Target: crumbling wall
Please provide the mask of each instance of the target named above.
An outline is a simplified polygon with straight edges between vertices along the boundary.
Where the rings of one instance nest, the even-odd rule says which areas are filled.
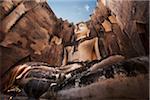
[[[45,62],[49,64],[49,66],[59,66],[62,64],[63,54],[63,47],[74,39],[74,32],[73,34],[74,25],[66,20],[58,19],[54,13],[48,5],[44,0],[34,0],[30,1],[26,0],[0,0],[0,25],[3,27],[0,27],[0,70],[0,76],[6,75],[7,71],[17,65],[24,62],[33,61]],[[121,54],[127,58],[131,58],[137,56],[148,55],[148,45],[149,47],[148,38],[148,32],[149,25],[148,21],[149,17],[148,12],[148,1],[144,1],[140,2],[139,1],[123,0],[97,0],[97,6],[91,16],[91,20],[87,22],[89,29],[90,27],[91,32],[90,36],[97,37],[99,38],[99,47],[102,58],[116,54]],[[126,77],[119,79],[118,78],[106,80],[99,83],[82,88],[72,89],[64,91],[61,91],[57,94],[60,95],[58,99],[68,99],[72,98],[76,99],[88,99],[93,97],[96,95],[98,99],[105,99],[109,97],[113,97],[116,99],[121,99],[115,94],[120,93],[121,97],[130,97],[134,96],[136,98],[140,97],[147,99],[148,83],[148,79],[146,75],[142,76],[127,78]],[[128,89],[132,91],[133,95],[127,93]],[[77,94],[83,91],[83,95],[79,95]],[[140,93],[142,89],[144,92]],[[108,93],[115,93],[111,95]],[[5,78],[3,76],[2,80]],[[105,95],[102,94],[105,92]]]
[[[62,62],[63,56],[63,44],[59,44],[51,43],[52,37],[56,36],[63,39],[63,43],[70,41],[72,37],[71,37],[73,33],[73,26],[69,22],[57,19],[57,18],[45,0],[30,0],[32,1],[24,0],[1,0],[0,11],[0,42],[1,56],[0,54],[1,61],[0,65],[2,70],[1,69],[1,74],[5,73],[8,69],[17,64],[29,61],[40,61],[45,62],[51,65],[52,66],[60,66]]]
[[[99,35],[101,30],[105,31],[104,32],[104,40],[105,40],[104,44],[106,47],[107,49],[107,43],[113,46],[109,47],[113,50],[118,48],[116,44],[117,43],[114,43],[110,44],[108,39],[110,39],[108,35],[112,35],[111,39],[115,36],[117,41],[116,41],[119,46],[120,52],[117,51],[117,53],[120,53],[124,55],[128,58],[136,56],[148,55],[148,36],[149,30],[148,32],[149,20],[148,22],[149,17],[148,12],[149,8],[148,1],[143,1],[119,0],[98,0],[97,2],[97,6],[94,12],[91,16],[91,24],[93,24],[95,28],[98,32]],[[109,50],[105,50],[108,51],[109,53]],[[114,40],[110,41],[113,42],[113,41]],[[106,42],[106,46],[105,44]]]

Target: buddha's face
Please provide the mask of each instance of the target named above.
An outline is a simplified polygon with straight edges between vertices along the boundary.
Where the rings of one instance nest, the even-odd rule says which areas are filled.
[[[76,35],[80,35],[78,34],[83,35],[87,35],[89,32],[89,30],[86,24],[85,23],[81,23],[75,26],[75,30],[74,31]]]

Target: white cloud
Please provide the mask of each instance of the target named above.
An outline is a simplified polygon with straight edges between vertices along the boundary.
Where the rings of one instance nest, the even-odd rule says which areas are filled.
[[[87,12],[89,12],[89,8],[90,8],[88,4],[84,6],[86,7],[85,8]]]

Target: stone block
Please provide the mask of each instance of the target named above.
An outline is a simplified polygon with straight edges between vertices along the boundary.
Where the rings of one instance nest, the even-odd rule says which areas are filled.
[[[110,22],[106,20],[104,20],[103,24],[102,22],[103,29],[104,27],[105,32],[109,32],[112,31],[112,27]]]

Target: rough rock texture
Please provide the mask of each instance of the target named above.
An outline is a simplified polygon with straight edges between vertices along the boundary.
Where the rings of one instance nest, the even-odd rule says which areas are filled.
[[[0,0],[0,62],[0,77],[6,75],[9,70],[18,64],[30,61],[36,61],[45,62],[52,66],[59,66],[62,64],[63,54],[63,47],[70,42],[74,41],[74,25],[66,20],[58,19],[54,13],[45,1],[46,0]],[[91,16],[91,20],[86,22],[91,31],[90,36],[95,37],[96,35],[99,39],[99,47],[102,58],[115,54],[120,54],[126,57],[127,59],[132,57],[148,55],[149,53],[149,20],[149,1],[122,0],[97,0],[97,6]],[[87,92],[88,96],[95,96],[100,92],[101,97],[98,97],[98,99],[105,99],[111,95],[107,93],[120,91],[120,95],[125,97],[129,96],[131,98],[128,94],[122,94],[125,92],[133,86],[132,89],[143,90],[142,92],[136,91],[132,93],[135,98],[141,97],[148,98],[144,95],[147,95],[147,81],[146,76],[126,79],[122,79],[108,80],[92,86],[87,87],[92,91],[97,89],[103,89],[106,93],[101,92],[100,91],[96,92],[91,93],[86,87],[82,89],[76,89],[71,92],[69,92],[73,90],[66,91],[68,92],[63,92],[63,97],[61,95],[60,98],[61,99],[69,93],[68,99],[71,97],[78,96],[73,93],[80,93],[83,89],[83,92]],[[54,35],[63,40],[61,44],[54,43],[58,40],[53,39]],[[119,83],[119,88],[115,89],[109,88],[112,86],[117,87],[116,83]],[[110,96],[115,98],[113,99],[120,99],[120,97],[113,94]],[[137,84],[137,80],[141,82],[140,84]],[[141,86],[144,86],[144,89],[141,89]],[[111,86],[107,84],[111,82]],[[126,87],[127,84],[130,87]],[[80,97],[81,99],[84,97]]]
[[[149,20],[149,1],[147,0],[143,1],[139,1],[123,0],[109,0],[111,1],[107,2],[106,6],[110,9],[113,14],[115,14],[116,18],[121,29],[124,30],[125,34],[128,35],[128,36],[131,41],[130,43],[131,43],[134,49],[137,53],[139,55],[144,55],[146,52],[148,55],[147,46],[146,48],[145,44],[148,44],[148,38],[149,28],[148,30],[149,23],[148,18]],[[104,0],[105,2],[107,1],[105,0]],[[144,41],[143,39],[144,37]]]
[[[71,41],[74,34],[74,30],[73,32],[74,27],[73,24],[68,22],[67,20],[63,21],[60,19],[61,22],[58,27],[60,27],[60,32],[58,34],[59,37],[63,39],[63,44],[65,44]]]
[[[58,100],[92,100],[122,100],[127,99],[125,100],[130,100],[134,99],[134,100],[138,99],[143,100],[148,99],[148,75],[142,75],[140,76],[128,78],[122,77],[116,77],[115,79],[111,79],[100,81],[96,83],[90,85],[82,88],[74,88],[67,90],[61,90],[63,91],[58,92],[58,97],[57,95]]]
[[[51,40],[55,35],[63,39],[63,43],[69,42],[71,40],[73,32],[73,25],[66,21],[61,20],[57,18],[51,9],[45,1],[46,0],[34,0],[30,1],[22,0],[12,0],[4,1],[6,0],[1,0],[0,3],[1,3],[0,8],[0,26],[1,24],[0,31],[0,38],[1,58],[1,68],[7,68],[2,71],[6,72],[10,67],[19,62],[27,56],[29,56],[28,62],[29,61],[41,61],[49,63],[52,66],[60,66],[62,61],[63,53],[63,44],[59,45],[53,44],[50,43]]]
[[[51,65],[56,66],[61,66],[62,58],[63,54],[62,56],[62,51],[60,50],[63,50],[63,46],[62,45],[58,45],[52,44],[50,45],[43,50],[41,54],[42,55],[38,55],[34,54],[31,56],[31,60],[33,61],[46,62]]]
[[[73,41],[74,35],[73,28],[74,30],[74,25],[66,20],[58,19],[53,12],[46,2],[43,0],[38,1],[38,0],[27,1],[17,0],[19,1],[11,0],[7,1],[3,0],[1,3],[0,9],[1,13],[0,18],[1,19],[0,23],[2,27],[0,27],[0,45],[13,51],[13,48],[17,48],[28,51],[28,52],[25,56],[29,54],[31,58],[30,60],[37,61],[43,61],[48,63],[54,66],[60,66],[63,54],[63,46],[69,42]],[[119,0],[110,0],[109,2],[106,0],[98,0],[96,8],[91,16],[91,20],[87,21],[88,26],[91,30],[90,36],[98,36],[99,38],[100,52],[103,57],[114,54],[122,54],[128,58],[148,54],[148,49],[147,51],[148,45],[148,5],[147,1],[141,1],[143,2],[126,0],[127,1]],[[55,35],[62,39],[62,46],[54,46],[55,49],[53,49],[50,43],[51,39]],[[16,62],[20,60],[24,57],[18,57],[19,56],[14,54],[8,56],[12,56],[12,60],[8,59],[8,62],[10,65],[5,65],[3,58],[2,61],[2,66],[9,67],[16,63],[9,63],[12,62],[13,58],[17,57],[18,58]],[[8,53],[2,51],[3,55],[7,57]],[[60,52],[54,52],[56,50]],[[54,62],[58,62],[55,65]]]
[[[134,58],[119,62],[112,65],[104,66],[95,72],[87,75],[84,72],[79,73],[76,74],[78,74],[75,78],[70,76],[73,80],[68,80],[69,82],[64,86],[66,87],[70,87],[69,89],[67,88],[60,89],[57,93],[52,91],[52,87],[55,88],[52,84],[50,85],[51,82],[55,82],[59,83],[64,82],[58,80],[59,77],[52,77],[56,75],[57,75],[58,69],[56,72],[55,68],[49,68],[46,63],[42,63],[34,62],[26,63],[22,65],[16,66],[15,72],[13,71],[12,75],[9,76],[11,77],[15,77],[20,78],[22,79],[17,80],[18,84],[19,84],[24,87],[25,91],[28,95],[29,96],[37,96],[35,97],[42,95],[41,98],[45,98],[55,100],[53,99],[62,100],[71,100],[69,99],[78,100],[82,99],[89,100],[100,100],[98,99],[107,100],[113,100],[113,99],[117,100],[121,100],[128,99],[126,100],[138,99],[143,100],[148,99],[148,85],[149,87],[148,80],[149,82],[148,73],[149,66],[148,65],[149,61],[148,57],[137,57],[135,58]],[[31,66],[32,70],[28,70],[28,67],[26,71],[26,73],[20,73],[21,69],[19,69],[19,66],[22,66],[22,68],[26,66]],[[78,87],[74,88],[76,81],[72,81],[77,79],[80,77],[80,88]],[[25,98],[24,97],[23,91],[22,92],[17,94],[23,95],[20,98]],[[81,74],[84,73],[83,76],[81,77],[78,75]],[[52,86],[51,89],[48,89],[49,86]],[[17,97],[13,97],[15,99],[19,98],[17,95]],[[5,79],[5,81],[10,81],[6,79]],[[12,80],[15,78],[11,78]]]
[[[98,34],[101,29],[101,26],[104,33],[105,34],[106,34],[111,31],[115,34],[116,34],[117,42],[118,45],[114,45],[111,47],[109,47],[113,50],[114,48],[118,48],[119,45],[120,51],[117,53],[120,53],[124,55],[128,58],[136,56],[139,56],[148,54],[148,33],[149,33],[148,29],[149,23],[148,19],[149,19],[148,11],[149,5],[148,6],[148,1],[143,1],[119,0],[98,0],[97,5],[97,6],[94,12],[91,16],[91,20],[90,22],[91,24],[92,22],[96,29],[97,28]],[[99,28],[98,28],[95,26],[99,25]],[[105,40],[108,41],[109,38]]]
[[[25,50],[21,48],[16,47],[8,48],[0,46],[1,53],[0,56],[0,61],[1,59],[0,66],[0,76],[4,74],[4,73],[8,71],[9,68],[16,64],[18,64],[22,62],[22,63],[26,61],[29,61],[28,57],[29,55],[29,51],[27,50]],[[20,61],[23,60],[25,61]]]

